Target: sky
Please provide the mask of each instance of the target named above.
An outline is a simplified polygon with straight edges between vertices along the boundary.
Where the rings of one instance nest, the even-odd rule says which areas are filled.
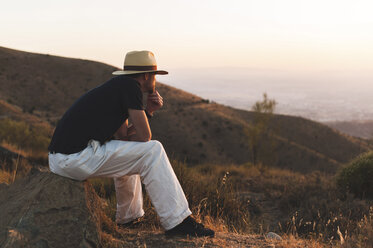
[[[226,0],[142,0],[130,1],[108,0],[104,1],[92,0],[32,0],[15,0],[1,1],[0,16],[0,46],[33,52],[94,60],[121,67],[126,52],[133,50],[152,50],[155,54],[160,69],[220,67],[225,68],[235,67],[278,70],[298,72],[303,71],[337,71],[371,75],[373,71],[373,1],[363,0]]]

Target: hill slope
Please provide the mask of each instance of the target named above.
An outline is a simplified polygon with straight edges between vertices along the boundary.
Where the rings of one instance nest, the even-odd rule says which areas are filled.
[[[161,141],[171,157],[186,161],[191,164],[206,163],[245,163],[251,161],[247,137],[243,130],[249,126],[253,118],[253,112],[234,109],[226,106],[209,102],[199,97],[163,84],[158,84],[158,88],[165,101],[164,108],[157,112],[151,123],[153,134],[153,138]],[[107,65],[90,61],[22,52],[0,47],[0,98],[18,106],[26,112],[30,112],[52,123],[61,116],[68,107],[82,94],[89,89],[103,83],[111,77],[111,72],[117,68]],[[280,115],[275,115],[271,122],[272,140],[269,140],[267,135],[263,137],[261,152],[259,158],[264,164],[305,172],[316,170],[333,172],[342,164],[353,158],[360,153],[372,148],[366,141],[346,136],[324,125],[303,118]]]
[[[342,132],[348,134],[352,136],[358,137],[366,139],[370,139],[373,140],[373,120],[369,120],[371,121],[344,121],[326,122],[325,124]]]
[[[14,103],[27,112],[32,112],[36,110],[53,114],[61,115],[70,104],[84,92],[100,83],[104,82],[110,76],[113,69],[112,67],[101,63],[78,59],[74,59],[23,52],[0,47],[0,97],[10,103]]]

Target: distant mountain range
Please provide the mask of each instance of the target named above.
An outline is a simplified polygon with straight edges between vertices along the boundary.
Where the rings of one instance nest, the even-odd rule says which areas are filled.
[[[371,121],[343,121],[325,122],[325,124],[338,130],[349,135],[366,139],[370,139],[373,140],[373,120]]]
[[[112,71],[118,69],[108,65],[91,61],[24,52],[0,47],[0,96],[1,102],[0,115],[23,119],[31,123],[38,122],[48,122],[53,127],[64,112],[79,96],[88,90],[110,79]],[[240,110],[214,103],[184,91],[159,83],[157,88],[165,101],[164,107],[152,118],[151,123],[153,138],[161,141],[170,157],[176,159],[185,161],[191,165],[206,163],[220,164],[235,163],[241,164],[253,161],[245,131],[252,123],[254,112]],[[274,115],[270,124],[270,133],[262,137],[259,159],[263,164],[270,166],[289,169],[301,172],[308,172],[319,170],[333,173],[342,165],[359,154],[373,148],[372,144],[366,140],[345,135],[325,125],[302,118],[283,115]]]

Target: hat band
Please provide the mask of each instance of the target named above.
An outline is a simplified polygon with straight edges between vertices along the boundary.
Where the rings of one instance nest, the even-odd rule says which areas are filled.
[[[126,71],[144,71],[157,70],[157,66],[156,65],[154,66],[124,66],[123,69],[124,71],[128,70]]]

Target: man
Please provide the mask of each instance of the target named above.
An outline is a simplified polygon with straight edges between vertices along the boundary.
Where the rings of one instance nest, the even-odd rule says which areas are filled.
[[[151,140],[151,131],[148,121],[155,111],[163,106],[163,99],[155,89],[155,74],[168,74],[168,72],[158,69],[153,53],[146,51],[134,51],[126,54],[123,70],[114,72],[115,77],[103,84],[91,90],[79,98],[67,111],[57,125],[49,147],[49,165],[52,172],[56,174],[77,180],[83,180],[93,177],[113,177],[117,196],[117,206],[116,223],[121,224],[130,223],[144,215],[142,193],[140,180],[143,182],[167,235],[214,236],[214,232],[195,221],[191,216],[187,200],[171,166],[161,143]],[[142,103],[143,93],[148,93],[146,111]],[[128,125],[128,118],[130,118],[132,125]]]

